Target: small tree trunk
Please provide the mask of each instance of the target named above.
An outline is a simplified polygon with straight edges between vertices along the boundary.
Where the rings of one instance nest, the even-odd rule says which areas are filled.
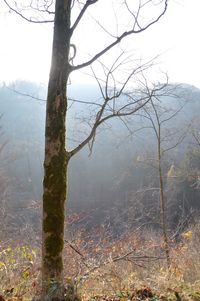
[[[44,180],[43,183],[43,206],[42,261],[42,280],[43,300],[63,300],[64,295],[63,280],[63,261],[62,256],[64,241],[65,204],[67,187],[67,167],[69,159],[65,146],[65,126],[67,107],[67,103],[66,90],[68,78],[70,73],[70,69],[68,60],[70,44],[70,18],[71,0],[57,0],[55,8],[55,17],[52,56],[51,69],[49,78],[46,113],[45,138]]]
[[[162,168],[161,163],[162,165],[161,154],[161,141],[160,132],[160,128],[159,126],[158,137],[158,167],[159,177],[160,195],[160,219],[162,232],[163,236],[164,249],[166,256],[168,270],[170,268],[170,264],[171,264],[170,260],[169,243],[168,239],[166,222],[166,218],[165,205],[166,207],[164,196],[164,190],[163,175]]]
[[[164,191],[163,180],[162,173],[162,169],[160,163],[159,166],[159,174],[160,192],[160,212],[161,226],[163,234],[164,248],[166,256],[168,270],[170,267],[170,259],[169,244],[167,232],[166,223],[165,208]]]

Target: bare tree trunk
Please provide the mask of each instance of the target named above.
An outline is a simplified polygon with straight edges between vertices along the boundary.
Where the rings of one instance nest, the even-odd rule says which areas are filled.
[[[166,216],[165,207],[166,206],[164,196],[164,186],[163,179],[162,164],[162,160],[161,155],[162,157],[161,150],[161,139],[160,130],[160,126],[159,124],[158,135],[158,169],[159,177],[160,195],[160,217],[161,227],[163,234],[163,238],[164,248],[166,256],[168,270],[170,267],[170,261],[169,244],[167,232],[166,220]]]
[[[63,300],[64,295],[63,280],[63,261],[62,256],[64,241],[64,235],[65,205],[67,186],[67,166],[69,159],[65,146],[65,134],[66,128],[65,123],[66,119],[67,105],[66,91],[67,83],[70,72],[70,68],[68,60],[70,44],[70,20],[71,0],[56,0],[53,43],[51,69],[49,78],[48,89],[46,113],[45,138],[44,180],[43,183],[43,212],[42,267],[42,279],[43,299],[48,300]]]

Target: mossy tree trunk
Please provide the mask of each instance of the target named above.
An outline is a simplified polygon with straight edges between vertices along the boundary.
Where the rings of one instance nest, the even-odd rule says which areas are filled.
[[[63,282],[63,261],[62,256],[64,241],[64,233],[65,205],[67,186],[67,167],[69,159],[65,144],[65,136],[67,104],[66,89],[70,71],[69,59],[70,37],[70,20],[71,0],[57,0],[55,6],[55,18],[51,67],[49,79],[46,112],[45,141],[44,176],[43,187],[43,220],[42,273],[43,299],[52,300],[62,300],[64,295]]]
[[[77,1],[82,7],[72,26],[70,25],[71,17],[71,10],[74,6],[76,0],[55,0],[55,16],[54,20],[47,20],[26,16],[27,9],[24,9],[24,13],[21,5],[17,6],[17,1],[13,1],[13,6],[8,1],[4,0],[4,3],[8,6],[9,10],[13,11],[27,21],[34,23],[45,23],[54,22],[54,29],[51,70],[49,78],[46,113],[45,142],[44,176],[43,187],[43,221],[42,254],[42,285],[43,291],[42,300],[56,301],[63,300],[64,295],[63,280],[63,261],[62,256],[64,241],[64,236],[65,204],[67,188],[67,166],[70,158],[80,151],[87,144],[92,141],[91,145],[93,145],[97,127],[110,118],[129,116],[135,113],[151,100],[152,91],[149,99],[141,98],[141,103],[139,106],[139,99],[135,102],[130,102],[117,110],[110,111],[111,107],[115,108],[115,102],[117,98],[120,98],[125,90],[130,79],[139,71],[140,67],[138,67],[130,73],[118,92],[114,89],[114,94],[108,98],[109,82],[109,77],[114,78],[114,72],[121,64],[117,67],[119,56],[107,74],[105,84],[105,96],[102,92],[102,103],[100,109],[97,110],[93,125],[87,137],[76,147],[70,151],[66,151],[65,140],[65,125],[67,109],[67,84],[70,73],[89,66],[96,61],[130,35],[141,33],[159,21],[166,11],[168,6],[168,0],[162,0],[163,8],[159,15],[143,25],[139,24],[139,17],[142,6],[138,8],[137,12],[131,12],[130,8],[126,5],[127,10],[132,16],[133,23],[127,22],[130,28],[123,32],[112,40],[108,45],[95,54],[87,61],[75,66],[73,64],[73,60],[76,55],[76,45],[70,44],[74,51],[72,58],[69,60],[70,41],[73,34],[89,7],[99,1],[93,0]],[[39,17],[42,13],[53,14],[50,8],[54,1],[42,1],[41,5],[34,6],[30,0],[30,5],[33,10],[39,11]],[[141,71],[146,69],[148,64],[141,65]],[[91,48],[94,42],[91,39]],[[100,85],[101,92],[104,90]]]

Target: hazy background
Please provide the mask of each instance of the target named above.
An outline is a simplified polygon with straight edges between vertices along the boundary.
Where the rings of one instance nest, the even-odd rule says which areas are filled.
[[[159,203],[158,176],[156,167],[156,154],[157,148],[154,133],[149,129],[137,131],[132,136],[121,120],[114,120],[98,130],[92,154],[87,147],[82,151],[70,162],[69,177],[69,196],[68,203],[69,213],[76,212],[89,216],[86,223],[89,227],[103,223],[109,223],[115,233],[123,233],[127,228],[131,228],[144,223],[157,228],[159,220]],[[1,180],[3,189],[1,193],[1,206],[10,212],[3,217],[6,223],[10,220],[9,225],[13,231],[20,231],[19,225],[32,225],[33,231],[38,231],[40,223],[43,169],[44,137],[45,103],[27,96],[23,96],[13,91],[14,88],[39,98],[45,97],[46,90],[37,84],[18,80],[14,85],[6,86],[2,85],[0,89],[0,105],[2,114],[0,143],[7,142],[1,155]],[[198,131],[198,114],[200,107],[200,90],[192,86],[182,85],[177,92],[188,101],[181,112],[163,128],[163,134],[169,133],[170,129],[175,129],[174,136],[179,135],[179,129],[183,130],[185,137],[181,144],[167,153],[163,162],[165,185],[165,192],[167,196],[168,223],[170,228],[174,229],[182,221],[188,221],[198,214],[200,208],[199,203],[200,192],[196,184],[197,178],[188,176],[195,173],[200,169],[198,146],[192,137],[191,132],[188,128],[188,124],[193,124],[194,129]],[[69,109],[69,122],[68,147],[75,145],[87,134],[88,126],[82,116],[89,114],[88,108],[76,103]],[[86,100],[98,99],[99,92],[97,87],[89,85],[70,87],[69,94],[78,99],[81,97]],[[127,121],[128,126],[134,130],[144,127],[139,117],[133,116]],[[168,178],[167,174],[173,164],[177,178]],[[168,108],[176,106],[175,101],[169,98],[165,100]],[[187,224],[183,222],[183,227]]]
[[[1,208],[1,214],[4,221],[16,230],[18,225],[32,224],[37,232],[41,207],[43,167],[45,104],[47,84],[50,65],[52,37],[52,25],[28,23],[8,10],[5,4],[0,2],[0,37],[1,41],[0,54],[0,95],[1,131],[0,142],[6,144],[1,155]],[[156,155],[155,140],[152,133],[144,130],[131,135],[121,120],[115,120],[103,126],[98,132],[92,155],[87,147],[76,156],[70,164],[69,177],[69,208],[74,212],[86,212],[90,217],[89,223],[98,224],[106,221],[111,223],[116,233],[127,227],[133,227],[135,222],[140,223],[146,221],[154,227],[158,227],[158,178],[154,167],[148,164],[148,158]],[[133,54],[133,60],[149,60],[157,56],[153,69],[148,71],[150,82],[163,82],[163,73],[167,72],[171,83],[184,83],[178,93],[188,101],[186,106],[167,128],[185,129],[194,122],[195,130],[199,131],[198,116],[200,108],[200,85],[199,72],[200,68],[198,34],[200,4],[198,0],[180,1],[171,0],[166,14],[159,22],[143,33],[129,38],[102,60],[109,66],[121,50],[126,50],[127,55]],[[167,207],[170,213],[169,227],[175,228],[180,221],[197,213],[199,209],[199,191],[194,178],[190,179],[184,174],[185,170],[195,165],[198,173],[198,154],[193,152],[198,148],[189,131],[182,143],[165,158],[166,191],[169,201]],[[93,17],[103,21],[103,25],[109,25],[113,1],[109,2],[109,7],[105,10],[106,0],[102,0],[98,6],[98,10],[89,11],[85,25],[81,26],[73,40],[77,48],[76,64],[91,58],[92,53],[109,43],[110,38],[96,23],[92,27]],[[68,118],[68,148],[72,147],[82,140],[88,130],[87,119],[93,111],[92,107],[71,103]],[[68,89],[71,98],[89,101],[97,101],[101,95],[89,68],[71,76]],[[180,180],[167,181],[167,173],[172,165],[183,174]],[[128,120],[130,129],[138,129],[141,125],[138,117]],[[95,72],[101,77],[103,72],[96,63]],[[170,109],[174,103],[170,100],[165,102]],[[122,17],[120,26],[124,26],[125,21]],[[116,31],[115,27],[111,26],[111,31]],[[196,164],[191,163],[193,159],[197,160]],[[23,96],[22,93],[35,97]]]
[[[198,0],[169,0],[168,10],[165,16],[156,24],[143,33],[133,36],[122,43],[121,47],[127,51],[134,51],[136,58],[151,58],[161,54],[158,61],[160,63],[157,69],[168,72],[171,82],[183,82],[200,87],[198,71],[200,68],[199,56],[200,50],[200,46],[197,40],[198,34],[198,28],[200,28],[200,21],[198,12],[200,11],[200,4]],[[48,79],[49,70],[51,55],[52,29],[52,25],[44,24],[31,24],[22,19],[14,13],[9,13],[5,4],[1,0],[0,7],[0,36],[1,40],[0,57],[0,81],[4,81],[9,82],[18,79],[28,80],[46,83]],[[89,11],[87,17],[78,30],[74,41],[77,46],[77,59],[83,60],[85,58],[90,56],[95,48],[99,48],[108,43],[110,37],[95,23],[91,16],[102,21],[102,25],[109,25],[114,31],[110,17],[113,13],[112,8],[113,1],[107,2],[104,0],[98,4],[97,10],[93,9]],[[77,73],[73,77],[73,81],[80,83],[87,82],[91,82],[91,78],[84,74],[90,71],[86,70],[81,73]],[[104,58],[106,63],[113,58],[113,52],[111,58],[109,55]],[[120,16],[120,24],[126,23],[122,16]],[[119,51],[116,47],[115,54]],[[154,80],[157,76],[154,72]]]

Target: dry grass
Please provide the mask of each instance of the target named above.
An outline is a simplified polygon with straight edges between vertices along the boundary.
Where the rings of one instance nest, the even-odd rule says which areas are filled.
[[[200,301],[200,224],[182,233],[179,243],[171,242],[171,267],[168,271],[162,249],[162,241],[158,234],[153,232],[127,234],[126,236],[117,240],[111,241],[108,236],[104,235],[99,230],[99,239],[94,240],[84,239],[84,235],[78,235],[71,245],[66,244],[65,249],[65,253],[68,263],[68,270],[71,273],[66,273],[65,278],[65,282],[72,282],[83,300],[121,300],[119,301],[148,299],[155,300],[178,300],[180,296],[181,300],[196,301]],[[30,248],[24,244],[21,246],[4,246],[0,251],[0,295],[4,296],[6,300],[27,300],[39,292],[40,255],[39,250]]]

